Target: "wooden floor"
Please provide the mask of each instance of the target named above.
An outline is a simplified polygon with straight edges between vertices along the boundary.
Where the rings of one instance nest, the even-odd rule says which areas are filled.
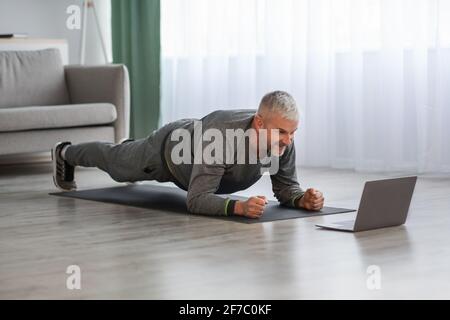
[[[345,298],[356,299],[450,298],[450,176],[428,175],[419,177],[406,226],[353,234],[315,229],[315,223],[353,217],[355,213],[247,225],[195,216],[170,214],[151,210],[47,195],[54,191],[49,164],[0,167],[0,299],[45,299],[49,298],[120,299],[327,299]],[[304,187],[315,186],[324,192],[327,206],[357,207],[364,181],[402,175],[398,174],[360,174],[344,170],[301,168],[299,173]],[[118,185],[104,173],[95,169],[77,169],[76,177],[80,189]],[[76,264],[81,268],[81,290],[67,290],[66,285],[66,267]],[[367,286],[367,267],[377,265],[381,272],[381,290],[370,290]],[[270,182],[266,178],[242,194],[264,194],[271,197]]]

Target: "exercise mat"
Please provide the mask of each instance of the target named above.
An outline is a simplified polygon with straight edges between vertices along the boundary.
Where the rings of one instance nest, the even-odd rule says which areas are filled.
[[[49,193],[53,195],[88,200],[125,205],[150,209],[170,213],[189,214],[186,205],[186,193],[185,191],[175,187],[162,186],[146,184],[135,184],[132,185],[75,191]],[[278,202],[274,201],[269,201],[265,208],[263,215],[258,219],[254,219],[238,216],[213,216],[203,215],[209,217],[244,223],[257,223],[298,218],[335,214],[356,211],[351,209],[328,207],[324,207],[319,211],[310,211],[302,209],[280,206]],[[230,198],[238,200],[247,199],[240,196],[231,195]]]

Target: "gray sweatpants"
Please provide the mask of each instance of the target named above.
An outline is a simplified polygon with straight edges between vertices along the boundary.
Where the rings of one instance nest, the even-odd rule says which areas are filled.
[[[145,138],[120,144],[116,144],[107,142],[91,142],[72,145],[67,148],[65,155],[66,161],[73,166],[96,167],[106,172],[117,182],[130,182],[148,180],[156,180],[161,182],[172,181],[173,179],[163,163],[161,155],[162,145],[164,138],[171,128],[166,126],[158,130],[155,130],[152,134]]]

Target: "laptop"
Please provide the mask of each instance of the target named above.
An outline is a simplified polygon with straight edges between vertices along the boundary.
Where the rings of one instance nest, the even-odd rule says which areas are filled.
[[[325,229],[353,232],[365,231],[374,229],[397,226],[404,224],[406,220],[409,208],[416,182],[417,176],[406,177],[373,181],[366,182],[364,188],[357,213],[356,219],[325,224],[316,224],[316,226]]]

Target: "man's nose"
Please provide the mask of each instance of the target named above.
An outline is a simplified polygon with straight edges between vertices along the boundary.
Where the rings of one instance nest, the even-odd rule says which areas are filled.
[[[290,145],[293,141],[294,135],[287,135],[285,139],[283,139],[283,144],[288,145]]]

